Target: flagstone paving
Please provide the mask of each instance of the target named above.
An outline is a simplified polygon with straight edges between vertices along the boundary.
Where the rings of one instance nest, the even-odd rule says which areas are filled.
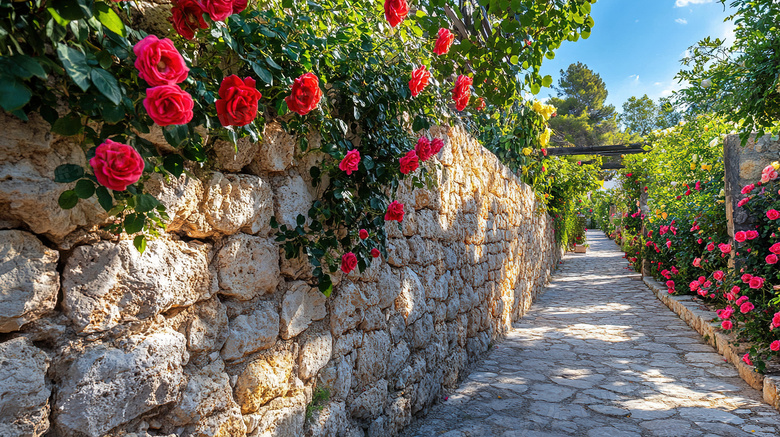
[[[404,437],[445,437],[488,436],[516,437],[569,436],[607,437],[662,436],[780,436],[780,414],[762,401],[760,393],[748,386],[714,349],[655,297],[634,272],[630,271],[617,246],[598,231],[588,231],[589,253],[568,255],[549,285],[529,312],[447,399],[442,401],[405,431]]]

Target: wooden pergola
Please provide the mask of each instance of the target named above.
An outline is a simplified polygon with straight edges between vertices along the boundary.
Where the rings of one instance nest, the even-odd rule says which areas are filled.
[[[547,156],[594,155],[598,155],[608,157],[618,157],[628,154],[648,153],[643,147],[650,145],[649,143],[629,143],[631,144],[616,145],[594,146],[589,147],[581,146],[547,148]],[[618,169],[625,168],[619,163],[605,163],[600,167],[605,170]],[[583,164],[590,164],[594,161],[583,161]]]

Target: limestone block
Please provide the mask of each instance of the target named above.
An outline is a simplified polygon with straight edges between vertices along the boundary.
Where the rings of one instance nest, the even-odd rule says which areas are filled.
[[[363,392],[354,400],[350,406],[352,416],[359,419],[374,419],[383,413],[387,398],[387,380],[381,379]]]
[[[380,309],[384,309],[390,307],[394,302],[401,290],[401,286],[400,271],[396,269],[392,269],[387,265],[383,265],[380,272],[377,287],[379,297],[379,301],[378,305]]]
[[[302,343],[298,359],[299,373],[300,379],[306,381],[315,376],[330,360],[332,353],[332,337],[330,331],[324,330],[325,331],[308,332],[302,336],[301,343]]]
[[[224,174],[216,172],[205,182],[205,194],[197,212],[189,216],[181,228],[189,236],[195,238],[203,238],[219,235],[231,235],[241,231],[251,234],[267,235],[271,231],[270,220],[274,213],[274,208],[270,184],[257,176],[242,174]]]
[[[238,377],[235,386],[235,398],[241,408],[242,415],[256,412],[265,404],[272,399],[283,395],[290,389],[290,380],[295,362],[293,355],[290,351],[269,351],[248,364]]]
[[[316,289],[301,281],[296,281],[291,284],[283,299],[280,317],[281,321],[281,337],[286,340],[296,336],[308,328],[312,321],[321,320],[326,316],[326,309],[325,305],[326,299],[324,295]]]
[[[172,178],[167,182],[164,176],[158,173],[153,173],[150,178],[145,184],[146,190],[151,194],[156,197],[165,208],[170,220],[166,226],[166,231],[171,232],[179,232],[187,223],[187,219],[197,212],[205,194],[203,184],[199,179],[192,177],[187,174],[183,174],[177,179]]]
[[[55,307],[60,285],[59,273],[57,272],[58,252],[46,247],[33,234],[15,230],[1,230],[0,235],[0,333],[15,331],[25,324],[40,317]]]
[[[228,320],[226,309],[217,296],[212,296],[212,298],[204,301],[199,302],[190,307],[193,311],[192,315],[186,323],[183,332],[187,339],[187,349],[192,358],[203,354],[207,354],[213,351],[219,351],[225,342],[229,333]]]
[[[411,324],[418,319],[427,311],[427,307],[425,299],[425,290],[417,274],[411,269],[407,267],[402,270],[401,289],[399,294],[395,301],[395,308],[404,318],[407,325]]]
[[[433,332],[433,317],[430,313],[426,313],[412,325],[410,326],[412,334],[412,343],[415,348],[424,348],[427,346]]]
[[[272,302],[258,302],[250,314],[237,316],[230,323],[230,333],[221,352],[222,357],[227,361],[233,361],[260,350],[268,349],[275,344],[279,334],[279,315],[276,304]]]
[[[348,354],[362,346],[364,332],[358,330],[353,330],[336,337],[333,348],[333,357],[340,357]]]
[[[442,301],[446,299],[449,294],[449,284],[451,280],[451,274],[448,272],[443,275],[436,278],[434,284],[428,289],[427,298]]]
[[[342,400],[348,396],[352,382],[354,363],[353,353],[332,361],[319,371],[317,381],[317,385],[321,387],[328,387],[331,393],[331,399]]]
[[[406,238],[394,238],[388,240],[388,264],[395,267],[401,267],[406,266],[410,259],[410,253],[408,244]]]
[[[410,351],[406,342],[402,340],[392,348],[389,354],[387,368],[388,375],[396,375],[405,366],[410,355]]]
[[[411,411],[414,413],[419,411],[433,403],[440,391],[441,387],[437,377],[440,372],[428,373],[423,376],[417,387],[415,395],[415,401]]]
[[[220,359],[209,365],[201,368],[187,370],[188,382],[181,399],[174,407],[166,417],[172,427],[178,427],[188,425],[186,430],[191,430],[192,434],[202,436],[224,436],[243,435],[246,431],[238,406],[233,399],[233,395],[228,375],[224,371],[224,365]],[[174,432],[172,428],[167,432]],[[214,419],[220,419],[221,423]]]
[[[386,329],[387,325],[385,314],[381,310],[378,306],[370,306],[365,310],[363,319],[358,327],[365,332],[368,332],[379,329]]]
[[[24,122],[4,112],[0,114],[0,129],[3,133],[0,139],[0,220],[24,223],[33,233],[46,235],[56,242],[60,241],[67,235],[80,227],[89,227],[104,223],[108,217],[95,198],[81,200],[73,209],[63,210],[58,204],[58,198],[62,192],[73,187],[75,183],[66,184],[54,182],[54,169],[62,164],[76,164],[88,169],[89,167],[83,150],[73,139],[56,136],[51,133],[51,126],[36,113],[30,113],[28,122]]]
[[[398,396],[389,401],[389,405],[386,407],[388,418],[388,432],[397,433],[411,423],[411,404],[408,393],[407,395]]]
[[[308,432],[311,437],[329,437],[343,435],[347,425],[346,406],[344,402],[338,401],[336,402],[329,402],[320,409],[312,414],[312,418],[309,424]]]
[[[279,254],[273,240],[244,234],[239,234],[229,238],[220,250],[217,256],[217,262],[220,293],[242,300],[248,300],[260,295],[274,293],[279,281]]]
[[[49,417],[50,411],[49,398],[51,394],[51,388],[46,380],[46,373],[49,366],[49,358],[44,352],[34,346],[30,340],[24,337],[18,337],[0,344],[0,412],[0,435],[11,437],[34,436],[42,436],[49,428]]]
[[[305,255],[298,254],[296,257],[288,259],[283,248],[279,247],[280,270],[281,274],[287,278],[295,280],[310,280],[313,276],[313,266]],[[335,284],[336,278],[333,278]]]
[[[103,241],[96,244],[77,247],[68,259],[62,275],[63,303],[64,311],[79,331],[86,332],[104,331],[120,323],[150,318],[171,308],[187,306],[211,296],[211,279],[208,267],[210,245],[194,242],[188,243],[163,237],[151,239],[142,255],[128,239],[118,243]]]
[[[313,199],[305,182],[301,176],[297,174],[293,174],[292,176],[284,178],[281,184],[275,188],[274,202],[275,208],[275,216],[278,223],[294,228],[296,227],[298,214],[307,217],[307,224],[310,220],[308,218],[308,212],[312,205]]]
[[[285,170],[292,165],[294,154],[296,150],[298,141],[296,137],[287,133],[278,121],[272,121],[265,124],[263,135],[263,140],[258,149],[251,162],[250,171],[256,174],[260,172],[280,172]]]
[[[183,335],[166,328],[155,333],[128,337],[124,349],[119,349],[103,344],[88,346],[60,376],[54,411],[54,419],[59,435],[100,437],[120,425],[128,422],[159,406],[178,400],[187,382],[182,369],[187,362],[186,341]]]
[[[372,383],[377,380],[385,377],[387,366],[387,360],[391,346],[389,334],[385,331],[374,331],[364,335],[362,347],[357,352],[357,356],[355,377],[361,386],[365,386]]]
[[[243,137],[238,140],[236,145],[229,141],[217,139],[212,146],[211,150],[214,156],[214,162],[219,169],[229,172],[239,172],[245,167],[251,163],[256,156],[260,148],[260,143],[254,142],[248,137]]]
[[[361,289],[351,282],[346,282],[339,288],[338,292],[330,301],[330,322],[332,334],[337,337],[348,330],[357,327],[363,318],[363,312],[368,303],[366,296]]]
[[[426,362],[424,358],[417,353],[412,359],[410,364],[405,367],[397,376],[395,387],[398,389],[402,389],[411,386],[422,378],[426,371]]]
[[[247,435],[250,437],[298,437],[302,436],[306,413],[306,398],[302,393],[293,397],[278,398],[271,400],[267,406],[261,408],[258,413],[253,415],[257,419],[257,424],[255,430]]]
[[[423,238],[432,239],[441,239],[443,236],[443,232],[442,227],[439,222],[439,212],[432,210],[426,209],[424,210],[417,211],[417,226],[419,235]]]

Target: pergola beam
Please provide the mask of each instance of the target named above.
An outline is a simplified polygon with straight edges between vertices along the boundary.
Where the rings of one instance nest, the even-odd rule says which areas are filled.
[[[612,145],[585,147],[581,146],[548,148],[546,154],[555,156],[576,155],[592,155],[617,156],[627,154],[648,153],[644,149],[645,146],[650,145],[647,143],[633,143],[626,145]]]

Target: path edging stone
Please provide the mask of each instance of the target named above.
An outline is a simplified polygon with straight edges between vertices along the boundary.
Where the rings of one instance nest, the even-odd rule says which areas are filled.
[[[693,301],[691,297],[686,295],[676,296],[670,295],[665,286],[652,278],[644,277],[643,280],[657,298],[673,311],[684,321],[703,336],[705,341],[712,346],[731,363],[735,366],[741,378],[753,388],[762,392],[764,401],[776,409],[780,411],[780,376],[766,376],[755,372],[754,367],[748,365],[741,361],[741,356],[732,346],[733,336],[726,334],[719,329],[719,324],[710,321],[718,316],[715,312],[702,309],[700,304]]]

